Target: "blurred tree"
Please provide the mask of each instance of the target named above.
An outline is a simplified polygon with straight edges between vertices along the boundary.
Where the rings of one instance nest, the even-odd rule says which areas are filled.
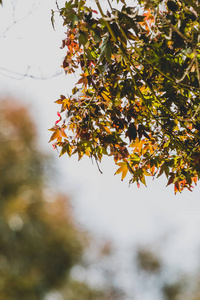
[[[119,292],[115,290],[117,289],[110,290],[106,288],[105,289],[99,288],[93,288],[90,286],[85,282],[78,281],[72,280],[67,286],[66,284],[66,288],[63,293],[64,297],[65,300],[79,300],[81,294],[81,300],[120,300],[124,299],[124,295],[121,293],[117,293]]]
[[[183,289],[183,282],[179,281],[181,282],[176,282],[169,284],[165,283],[162,289],[163,295],[165,300],[174,300],[178,299],[177,300],[183,297],[182,291]]]
[[[154,299],[171,300],[198,300],[199,290],[199,271],[192,274],[181,272],[172,266],[168,266],[165,260],[161,259],[161,253],[156,252],[150,247],[141,246],[143,247],[138,248],[136,254],[136,261],[137,269],[140,273],[141,277],[139,279],[141,280],[141,284],[144,290],[147,290],[150,295],[154,295]],[[140,287],[138,292],[142,292],[142,288]]]
[[[0,293],[3,300],[47,300],[52,299],[75,300],[87,300],[107,300],[138,299],[120,284],[119,277],[120,269],[119,262],[110,243],[94,242],[91,248],[85,248],[84,237],[77,228],[73,219],[68,199],[64,196],[55,194],[52,190],[46,188],[45,170],[47,169],[47,159],[37,148],[36,132],[27,109],[11,99],[7,99],[0,102],[0,207],[0,226],[1,230],[0,239]],[[172,278],[168,274],[165,262],[152,249],[144,247],[137,251],[135,264],[137,265],[136,280],[141,280],[142,284],[141,293],[146,285],[150,295],[154,295],[156,289],[158,297],[153,299],[180,300],[199,300],[198,279],[198,274],[193,277],[197,282],[197,287],[193,295],[189,292],[191,285],[191,278],[186,274]],[[82,268],[83,278],[73,276],[73,267]],[[89,279],[94,275],[100,280],[100,285],[91,284]]]
[[[81,294],[81,300],[119,300],[124,299],[123,294],[113,281],[114,273],[108,275],[110,264],[106,267],[104,261],[109,261],[113,253],[107,243],[95,248],[95,255],[99,263],[94,267],[94,262],[83,257],[91,257],[92,250],[86,247],[86,235],[80,232],[74,222],[68,199],[64,196],[56,194],[46,187],[47,158],[37,148],[37,143],[35,127],[26,107],[11,99],[0,100],[0,224],[0,291],[1,299],[8,300],[31,300],[54,299],[79,300]],[[104,285],[98,288],[89,284],[87,280],[78,280],[69,273],[79,262],[87,274],[93,266],[104,279]]]
[[[0,226],[1,230],[0,239],[0,289],[1,299],[8,300],[40,300],[50,290],[57,287],[64,283],[71,268],[81,257],[82,250],[81,237],[73,221],[67,197],[56,195],[51,191],[47,192],[45,188],[45,169],[46,159],[44,155],[37,150],[35,127],[26,108],[13,100],[7,99],[0,102],[0,213]]]
[[[87,288],[84,294],[89,296],[82,299],[84,300],[90,299],[105,300],[128,300],[128,292],[121,283],[119,279],[121,270],[120,262],[117,253],[117,249],[115,249],[113,244],[108,240],[106,241],[98,238],[98,240],[93,238],[90,242],[89,246],[84,253],[81,266],[82,268],[83,278],[88,278],[82,282],[87,283],[87,280],[90,284],[90,289]],[[80,285],[77,281],[74,286],[78,285],[79,289],[83,289],[85,285]],[[96,299],[94,296],[96,294]],[[91,294],[93,297],[90,297]],[[65,299],[68,300],[68,297]]]
[[[140,269],[148,273],[157,274],[161,269],[161,262],[157,255],[156,255],[151,251],[147,249],[139,249],[137,253],[137,264],[139,268]]]

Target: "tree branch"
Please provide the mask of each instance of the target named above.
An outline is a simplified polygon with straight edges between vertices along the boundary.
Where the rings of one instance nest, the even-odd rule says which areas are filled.
[[[64,72],[61,71],[56,73],[49,76],[37,76],[30,74],[29,75],[30,66],[29,66],[26,71],[25,73],[22,73],[10,70],[6,68],[2,67],[0,67],[0,69],[3,73],[4,72],[9,74],[2,74],[2,75],[10,78],[13,79],[21,80],[25,78],[30,78],[38,80],[46,80],[59,76]],[[10,75],[11,74],[13,75]]]

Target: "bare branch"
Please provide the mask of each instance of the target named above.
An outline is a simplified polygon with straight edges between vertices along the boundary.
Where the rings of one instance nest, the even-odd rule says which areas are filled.
[[[17,1],[12,1],[12,6],[13,6],[12,10],[13,18],[13,22],[0,34],[0,38],[6,38],[6,34],[11,30],[12,30],[15,25],[22,22],[28,18],[33,12],[35,10],[38,8],[40,1],[37,2],[39,3],[36,3],[34,2],[29,12],[20,19],[16,19],[15,13],[16,7],[16,5]]]
[[[38,80],[47,80],[52,78],[57,77],[63,74],[63,72],[61,71],[53,74],[49,76],[45,76],[41,74],[41,76],[36,76],[32,74],[29,74],[29,72],[31,68],[32,67],[28,66],[26,72],[24,73],[22,73],[10,70],[6,68],[2,67],[0,67],[1,74],[6,77],[17,80],[21,80],[25,78],[30,78]]]

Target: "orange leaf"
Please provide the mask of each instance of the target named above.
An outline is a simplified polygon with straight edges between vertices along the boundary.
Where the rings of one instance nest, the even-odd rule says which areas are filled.
[[[192,180],[195,184],[196,186],[197,184],[198,176],[193,177],[191,178]]]
[[[58,139],[60,136],[60,129],[57,129],[52,135],[49,141],[50,142],[54,140],[54,139]]]
[[[180,192],[180,183],[178,179],[175,183],[174,188],[175,195],[179,190]]]
[[[172,173],[168,181],[167,186],[173,183],[175,176],[175,175],[176,174]]]
[[[67,138],[67,136],[64,130],[64,128],[61,128],[61,135],[66,138]]]
[[[79,80],[76,84],[81,84],[82,83],[86,86],[88,83],[87,75],[88,74],[84,73],[82,75],[81,73],[81,78]]]

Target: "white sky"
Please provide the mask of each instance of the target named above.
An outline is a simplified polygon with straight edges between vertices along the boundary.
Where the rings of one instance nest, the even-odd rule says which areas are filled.
[[[47,129],[52,127],[57,117],[56,112],[61,107],[53,102],[59,98],[60,94],[68,94],[79,76],[67,76],[63,75],[47,80],[37,80],[26,78],[20,80],[7,77],[11,75],[18,78],[14,73],[5,72],[2,68],[25,74],[29,65],[29,74],[49,76],[62,70],[60,66],[66,50],[60,50],[61,40],[66,36],[58,18],[56,22],[56,31],[53,31],[50,20],[51,14],[51,8],[56,9],[54,0],[42,1],[36,1],[18,0],[14,15],[17,22],[12,28],[11,26],[13,19],[12,5],[4,6],[0,11],[0,95],[12,95],[27,103],[31,108],[40,133],[40,144],[43,150],[53,155],[59,174],[57,174],[58,188],[72,196],[78,218],[81,224],[92,231],[111,238],[118,244],[124,247],[134,245],[138,243],[154,244],[159,239],[162,243],[162,249],[169,262],[179,265],[183,265],[189,269],[197,264],[196,257],[200,242],[199,230],[200,226],[200,195],[199,186],[195,188],[193,192],[185,191],[181,194],[174,196],[172,187],[165,188],[166,181],[164,177],[158,180],[149,181],[148,188],[142,187],[138,189],[135,184],[128,188],[128,179],[121,183],[120,176],[114,176],[116,169],[111,159],[106,158],[101,165],[103,176],[99,173],[97,167],[87,158],[78,162],[77,157],[69,158],[65,155],[59,159],[57,153],[48,142],[51,133]],[[31,10],[35,1],[36,7],[30,15],[23,19]],[[4,38],[4,30],[7,30]]]

